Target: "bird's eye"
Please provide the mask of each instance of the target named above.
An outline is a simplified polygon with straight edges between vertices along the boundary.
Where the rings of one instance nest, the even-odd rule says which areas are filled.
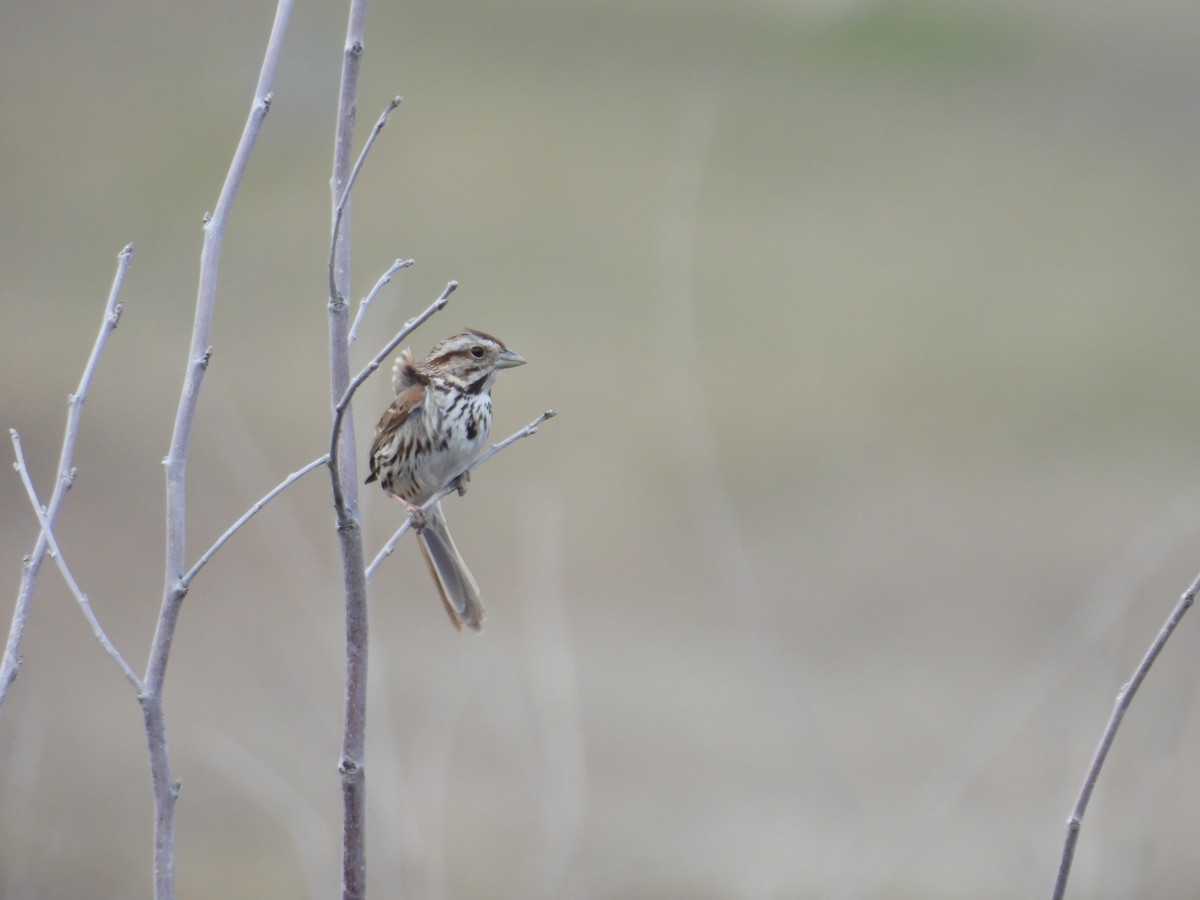
[[[471,346],[470,353],[473,357],[477,359],[481,359],[485,355],[485,351],[483,347],[479,345]]]

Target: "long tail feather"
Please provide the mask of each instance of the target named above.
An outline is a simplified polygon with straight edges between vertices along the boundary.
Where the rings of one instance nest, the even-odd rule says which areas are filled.
[[[450,534],[439,503],[428,512],[425,526],[419,536],[419,545],[437,585],[447,611],[455,627],[461,630],[464,625],[474,631],[480,631],[485,616],[480,597],[478,585],[462,558]]]

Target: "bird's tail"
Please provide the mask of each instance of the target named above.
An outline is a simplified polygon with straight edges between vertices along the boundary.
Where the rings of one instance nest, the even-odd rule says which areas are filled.
[[[449,532],[445,518],[439,502],[428,511],[424,528],[420,533],[418,542],[440,592],[444,604],[455,627],[460,630],[465,626],[474,631],[480,631],[485,616],[478,585],[459,552]]]

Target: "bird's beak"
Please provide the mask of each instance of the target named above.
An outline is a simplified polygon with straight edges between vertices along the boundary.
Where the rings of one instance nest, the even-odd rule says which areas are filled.
[[[526,360],[514,351],[506,348],[499,356],[496,363],[496,368],[501,369],[515,367],[525,364]]]

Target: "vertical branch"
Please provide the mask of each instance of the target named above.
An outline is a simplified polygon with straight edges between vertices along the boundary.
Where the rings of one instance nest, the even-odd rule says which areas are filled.
[[[166,474],[166,549],[163,598],[140,695],[149,752],[155,809],[155,900],[171,900],[174,896],[174,807],[179,787],[171,773],[166,736],[162,692],[172,642],[187,587],[182,579],[185,573],[186,474],[188,450],[201,384],[212,353],[209,342],[216,297],[221,251],[227,221],[253,149],[271,103],[275,74],[293,4],[292,0],[279,0],[251,109],[212,215],[206,215],[194,322],[183,387],[165,466]]]
[[[119,253],[117,270],[110,291],[100,329],[77,388],[69,397],[66,425],[53,493],[45,511],[46,528],[52,530],[75,475],[73,456],[84,404],[95,370],[108,339],[119,323],[122,307],[118,300],[123,282],[132,258],[133,244],[129,244]],[[36,581],[48,547],[48,534],[44,528],[37,540],[33,551],[25,561],[13,616],[3,656],[0,660],[0,708],[17,674],[21,663],[19,649]]]
[[[343,900],[365,899],[365,734],[368,628],[363,544],[358,512],[358,480],[352,409],[343,409],[340,432],[335,437],[338,452],[331,454],[331,477],[336,498],[337,530],[342,558],[345,599],[346,662],[343,746],[339,768],[341,774],[343,801]],[[329,338],[331,405],[337,405],[350,383],[348,294],[349,290],[350,210],[348,190],[351,179],[352,146],[365,26],[366,0],[351,0],[344,51],[331,181],[332,210],[329,313]]]

